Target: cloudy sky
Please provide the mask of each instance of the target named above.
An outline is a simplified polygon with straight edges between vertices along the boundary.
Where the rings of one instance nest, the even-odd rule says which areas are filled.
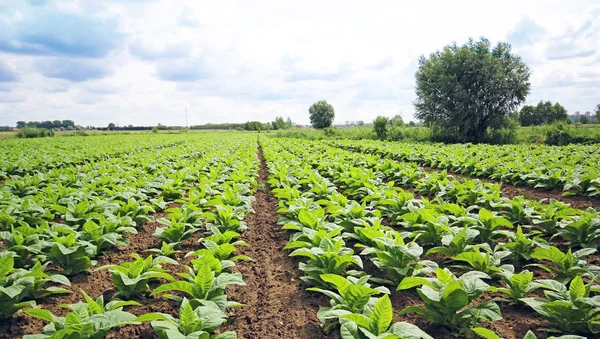
[[[270,121],[277,115],[288,116],[298,123],[308,123],[308,107],[316,100],[325,99],[334,105],[338,124],[348,120],[371,120],[377,115],[392,116],[399,113],[408,121],[414,112],[414,74],[419,56],[431,53],[454,41],[462,45],[470,37],[510,42],[532,69],[530,103],[546,100],[559,101],[571,112],[592,110],[600,101],[600,11],[597,0],[439,1],[335,1],[331,0],[275,1],[248,0],[240,1],[47,0],[14,1],[2,0],[0,4],[0,125],[14,125],[16,121],[70,119],[81,125],[105,126],[110,122],[126,125],[185,124],[185,108],[187,104],[190,125],[212,122]]]

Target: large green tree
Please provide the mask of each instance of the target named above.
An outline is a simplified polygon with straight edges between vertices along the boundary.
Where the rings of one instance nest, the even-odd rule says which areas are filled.
[[[493,48],[488,40],[483,38],[478,41],[471,40],[463,46],[453,45],[446,46],[443,50],[432,53],[429,58],[421,57],[416,75],[416,117],[454,141],[476,142],[484,140],[488,127],[495,128],[502,125],[504,121],[514,109],[524,102],[530,90],[530,71],[520,57],[512,53],[510,44],[500,42]]]
[[[600,104],[598,104],[595,108],[595,122],[596,124],[600,124]]]
[[[310,121],[314,128],[321,129],[331,127],[334,120],[335,114],[333,106],[328,103],[324,100],[320,100],[311,105],[309,109]]]

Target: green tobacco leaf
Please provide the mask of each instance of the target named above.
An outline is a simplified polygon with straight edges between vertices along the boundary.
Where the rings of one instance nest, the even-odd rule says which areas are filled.
[[[392,325],[388,332],[392,334],[396,335],[403,339],[434,339],[432,337],[415,325],[409,323],[403,322],[397,322]]]
[[[48,322],[52,322],[53,321],[53,317],[51,313],[47,310],[42,309],[38,308],[33,308],[25,310],[25,313],[31,316]]]
[[[171,291],[179,291],[187,293],[188,295],[196,297],[194,289],[192,284],[186,281],[176,281],[169,283],[158,286],[150,295],[155,295],[161,293]]]
[[[359,314],[347,314],[340,317],[341,318],[347,319],[354,322],[359,326],[368,329],[370,329],[371,323],[369,319],[363,315]]]
[[[585,285],[582,278],[579,276],[577,276],[571,281],[569,289],[569,294],[572,301],[573,301],[579,298],[583,298],[586,294],[586,290]]]
[[[13,270],[14,266],[14,258],[10,255],[4,255],[6,256],[0,257],[0,281],[4,280],[9,273]]]
[[[387,330],[391,323],[393,315],[393,311],[391,303],[389,296],[386,294],[377,301],[374,307],[371,322],[371,331],[378,335],[383,333]]]
[[[503,339],[497,335],[492,331],[488,329],[479,327],[477,328],[473,328],[472,331],[481,337],[485,338],[486,339]]]

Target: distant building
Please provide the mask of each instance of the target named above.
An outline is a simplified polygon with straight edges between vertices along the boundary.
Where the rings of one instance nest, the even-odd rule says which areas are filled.
[[[590,117],[591,116],[591,112],[590,111],[586,111],[585,114],[585,116]]]

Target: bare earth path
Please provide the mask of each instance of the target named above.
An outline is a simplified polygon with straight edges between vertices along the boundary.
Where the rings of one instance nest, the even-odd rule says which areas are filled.
[[[267,182],[267,171],[261,148],[259,148],[259,157],[261,162],[256,199],[253,205],[255,213],[247,216],[248,229],[242,233],[241,239],[248,243],[250,247],[241,247],[239,253],[255,259],[250,262],[246,261],[238,262],[233,270],[242,274],[247,286],[235,286],[228,290],[229,299],[245,304],[245,306],[233,309],[230,319],[222,330],[235,330],[241,339],[258,338],[297,338],[308,339],[327,338],[316,315],[319,306],[325,305],[328,301],[315,293],[305,292],[306,285],[299,279],[302,274],[296,263],[283,249],[290,235],[277,224],[277,203],[271,194]]]

